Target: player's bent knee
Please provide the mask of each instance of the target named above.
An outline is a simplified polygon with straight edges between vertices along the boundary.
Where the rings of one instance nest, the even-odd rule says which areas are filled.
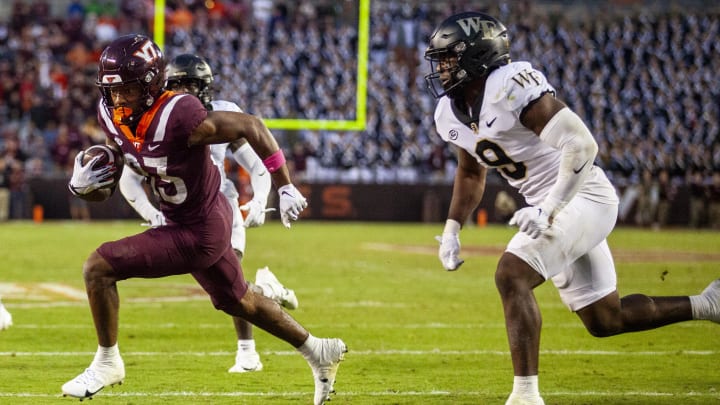
[[[218,300],[214,303],[214,307],[218,310],[222,311],[230,315],[240,317],[244,319],[255,314],[257,312],[256,303],[257,294],[248,284],[248,288],[242,297],[238,298],[237,296],[228,296],[223,298],[225,299]]]
[[[505,295],[511,289],[512,283],[512,277],[509,277],[508,274],[499,267],[498,268],[495,273],[495,283],[497,288],[501,295]]]
[[[592,336],[600,338],[613,336],[622,333],[623,329],[622,321],[614,317],[593,315],[596,316],[589,316],[580,316],[587,330]]]
[[[616,326],[612,325],[599,324],[597,325],[586,325],[587,331],[594,337],[601,338],[614,336],[621,333],[622,329],[620,325]]]
[[[620,302],[617,298],[617,293],[614,292],[599,300],[575,312],[580,318],[588,331],[592,336],[601,338],[608,337],[623,333],[624,329],[624,323],[621,312]]]
[[[112,282],[116,281],[113,276],[113,270],[109,263],[96,251],[94,251],[85,262],[83,266],[83,277],[86,283],[108,282]]]
[[[529,291],[541,284],[545,280],[540,275],[521,259],[514,255],[506,252],[501,257],[495,273],[495,280],[496,286],[501,296],[509,296],[522,291]]]
[[[225,302],[221,302],[214,305],[215,309],[223,312],[229,315],[239,317],[244,315],[244,311],[242,311],[238,308],[238,304],[236,303]]]
[[[511,286],[515,278],[512,273],[512,264],[514,256],[510,256],[506,254],[503,254],[500,259],[497,266],[495,274],[495,282],[496,286],[501,293],[505,290],[510,286]]]

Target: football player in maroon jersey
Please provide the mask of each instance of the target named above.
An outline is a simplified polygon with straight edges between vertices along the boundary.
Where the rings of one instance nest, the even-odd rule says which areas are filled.
[[[80,398],[90,397],[106,386],[123,382],[126,371],[118,347],[118,324],[119,300],[116,282],[130,278],[155,278],[190,273],[210,296],[215,307],[233,316],[240,317],[292,345],[305,357],[312,369],[315,381],[314,404],[321,404],[329,399],[339,364],[348,348],[341,339],[322,339],[314,337],[275,302],[249,289],[230,242],[232,214],[228,201],[220,193],[220,175],[211,160],[208,145],[245,139],[261,158],[278,190],[281,221],[289,228],[291,220],[296,220],[308,203],[291,182],[283,153],[264,123],[255,116],[239,112],[217,111],[208,112],[197,97],[165,91],[165,58],[158,46],[145,35],[125,35],[106,46],[100,58],[97,82],[102,94],[98,109],[98,119],[110,144],[116,144],[124,153],[125,165],[144,175],[159,199],[159,206],[168,224],[123,239],[104,243],[92,253],[83,265],[83,274],[98,341],[98,349],[90,367],[61,387],[64,394]],[[80,197],[101,187],[107,179],[89,166],[76,165],[69,188]]]

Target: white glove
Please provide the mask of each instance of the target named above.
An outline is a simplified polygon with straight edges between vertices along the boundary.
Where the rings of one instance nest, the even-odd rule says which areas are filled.
[[[290,220],[297,220],[303,209],[307,207],[307,201],[296,188],[293,184],[288,184],[279,188],[278,192],[280,199],[279,205],[282,224],[287,228],[291,228]]]
[[[253,227],[257,227],[263,225],[265,221],[265,214],[268,212],[275,211],[275,208],[266,208],[266,203],[254,198],[239,207],[239,210],[248,212],[245,218],[244,225],[246,228]]]
[[[460,249],[459,233],[461,229],[461,223],[453,219],[447,219],[443,231],[442,236],[435,236],[435,239],[440,243],[438,256],[444,268],[449,271],[457,270],[465,261],[458,257]]]
[[[116,169],[113,165],[107,165],[95,170],[91,167],[102,157],[100,155],[96,156],[83,166],[82,162],[85,151],[81,151],[75,156],[73,173],[69,185],[70,191],[77,195],[84,195],[103,187],[113,183],[112,176]]]
[[[162,212],[158,211],[154,213],[149,217],[148,222],[142,223],[141,226],[145,226],[153,228],[155,228],[167,225],[166,220],[166,219],[162,213]]]
[[[542,234],[550,228],[550,219],[549,214],[545,212],[542,208],[535,206],[523,208],[515,212],[515,213],[508,223],[512,226],[517,225],[520,231],[528,234],[531,238],[536,239]]]
[[[450,232],[445,232],[440,236],[436,236],[435,238],[440,244],[438,256],[444,268],[449,271],[457,270],[465,261],[458,257],[460,250],[459,234]]]

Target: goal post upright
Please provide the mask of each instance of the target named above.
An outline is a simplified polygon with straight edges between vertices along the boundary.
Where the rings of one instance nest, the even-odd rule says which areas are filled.
[[[356,97],[355,120],[292,119],[288,118],[265,118],[264,121],[268,127],[272,129],[295,130],[333,130],[360,131],[365,129],[366,123],[368,63],[369,39],[370,0],[359,0],[358,7],[358,30],[357,53],[356,90]],[[164,50],[165,34],[165,10],[166,4],[165,0],[155,0],[154,4],[155,10],[153,24],[153,30],[154,40],[159,47]]]

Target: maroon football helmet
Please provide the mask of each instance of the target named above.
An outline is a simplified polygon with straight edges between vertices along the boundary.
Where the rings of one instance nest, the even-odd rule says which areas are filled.
[[[106,47],[100,57],[98,73],[96,84],[100,89],[104,102],[113,114],[115,122],[127,125],[136,124],[143,113],[148,110],[163,91],[166,83],[165,58],[159,47],[149,37],[138,34],[132,34],[119,37]],[[116,92],[132,94],[136,94],[132,101],[115,106],[111,94]]]

